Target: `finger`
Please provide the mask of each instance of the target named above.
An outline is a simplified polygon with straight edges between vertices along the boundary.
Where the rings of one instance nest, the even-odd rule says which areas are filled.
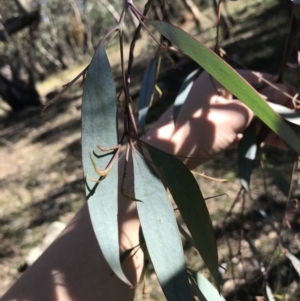
[[[254,116],[253,112],[244,104],[238,100],[229,100],[221,96],[216,95],[211,98],[210,103],[210,107],[206,115],[207,120],[219,127],[220,131],[229,133],[233,133],[233,132],[237,134],[243,132],[250,123]],[[193,117],[200,116],[204,112],[200,110],[194,114]]]

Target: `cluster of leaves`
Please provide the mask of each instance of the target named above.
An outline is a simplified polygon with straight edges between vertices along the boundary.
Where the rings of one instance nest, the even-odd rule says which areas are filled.
[[[177,48],[196,62],[234,95],[250,108],[265,124],[288,144],[296,153],[300,154],[300,142],[298,136],[275,110],[288,120],[298,122],[294,112],[279,106],[272,109],[270,105],[262,99],[258,92],[251,86],[214,52],[177,27],[163,21],[146,19],[146,15],[151,5],[151,0],[148,0],[143,13],[139,12],[132,1],[126,1],[118,24],[107,33],[100,41],[91,63],[80,75],[85,75],[82,109],[82,147],[83,165],[86,178],[86,192],[89,210],[94,230],[103,254],[114,273],[124,282],[131,285],[122,270],[119,252],[118,227],[118,194],[121,193],[136,203],[145,243],[159,281],[168,300],[192,300],[190,289],[202,300],[224,300],[218,293],[220,286],[219,280],[217,248],[209,213],[199,187],[192,174],[182,162],[174,156],[145,143],[139,139],[137,128],[132,112],[130,97],[130,70],[125,70],[124,66],[122,24],[126,13],[129,9],[140,23],[132,42],[133,48],[140,29],[144,27],[158,44],[159,51],[167,51],[153,35],[147,26],[152,26]],[[124,99],[124,126],[121,138],[118,137],[117,106],[118,102],[112,73],[105,49],[108,38],[119,33]],[[180,231],[199,252],[214,279],[217,289],[199,274],[195,278],[192,272],[187,273],[180,236]],[[157,73],[157,58],[153,58],[145,72],[141,87],[141,97],[139,105],[139,113],[140,129],[144,129],[145,119],[155,84]],[[249,128],[240,147],[241,175],[245,189],[248,190],[251,171],[251,161],[254,157],[256,141],[253,137],[253,128]],[[127,195],[119,185],[119,178],[125,180],[127,168],[132,159],[134,174],[134,195]],[[180,95],[176,100],[174,108],[174,122],[194,79],[197,75],[197,72],[188,77],[184,83]],[[189,231],[191,236],[178,225],[162,180],[168,188]],[[123,174],[119,175],[118,162],[120,147],[126,142],[125,169]],[[132,51],[128,69],[131,68],[133,54]],[[127,255],[133,250],[128,250]]]

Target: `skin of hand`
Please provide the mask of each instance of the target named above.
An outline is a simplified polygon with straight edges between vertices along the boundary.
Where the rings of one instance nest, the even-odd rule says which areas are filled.
[[[241,139],[243,132],[253,119],[254,115],[252,111],[241,102],[236,99],[207,73],[203,71],[195,82],[184,104],[181,109],[175,126],[172,117],[172,112],[173,108],[170,108],[161,118],[145,139],[147,142],[181,158],[190,169],[193,169],[202,163],[214,157],[231,145],[236,145],[236,142]],[[295,90],[287,84],[276,84],[277,88],[283,92],[276,90],[268,85],[260,90],[259,93],[270,101],[290,107],[292,107],[292,101],[281,93],[285,92],[291,95],[295,95]],[[262,83],[261,76],[263,76],[270,81],[275,81],[268,75],[242,70],[236,70],[252,85],[258,85]],[[276,134],[270,134],[266,142],[276,144],[278,141]]]
[[[41,300],[46,301],[80,301],[133,300],[134,290],[129,288],[112,273],[102,254],[93,231],[86,204],[56,240],[33,265],[22,276],[1,299],[1,301],[37,301]],[[180,112],[175,126],[173,122],[172,113],[173,108],[168,109],[142,140],[165,151],[181,157],[187,166],[191,169],[215,156],[239,139],[240,135],[253,119],[253,114],[247,107],[237,100],[205,72],[202,72],[194,84]],[[119,221],[120,253],[139,244],[138,232],[139,224],[135,203],[119,195]],[[131,283],[136,287],[143,267],[143,255],[141,249],[132,257],[128,257],[122,265],[124,271]],[[286,104],[289,100],[279,92],[269,88],[264,88],[260,92],[271,100],[281,104]],[[262,81],[250,71],[237,71],[252,85]],[[131,192],[133,183],[129,179],[125,184],[125,191]],[[119,160],[119,171],[122,176],[123,171],[124,157]],[[277,84],[281,89],[289,93],[291,88],[283,84]],[[128,180],[132,175],[132,167],[130,163],[127,170]],[[217,93],[216,88],[221,92],[222,97]]]

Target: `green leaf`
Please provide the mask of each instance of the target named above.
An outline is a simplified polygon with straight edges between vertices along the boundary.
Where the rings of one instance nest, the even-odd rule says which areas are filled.
[[[167,194],[163,185],[153,170],[145,160],[135,149],[133,153],[134,177],[135,197],[143,202],[136,202],[139,217],[144,237],[148,251],[156,273],[163,290],[168,301],[192,300],[189,288],[188,280],[185,268],[185,260],[181,241],[173,209],[169,200]]]
[[[145,130],[145,126],[146,118],[151,98],[154,90],[156,74],[157,62],[157,57],[156,57],[152,59],[150,63],[147,67],[143,76],[141,87],[140,96],[138,104],[138,119],[140,128],[143,133]]]
[[[88,206],[91,219],[94,230],[103,255],[114,273],[123,281],[129,285],[132,286],[124,274],[121,267],[119,255],[118,222],[117,218],[118,208],[118,167],[117,160],[105,178],[100,178],[101,182],[96,184],[88,179],[100,179],[95,171],[89,155],[89,151],[93,154],[96,165],[101,170],[105,169],[113,156],[112,152],[101,152],[96,146],[108,148],[117,146],[118,142],[117,125],[117,101],[114,80],[104,46],[100,44],[90,64],[85,81],[84,88],[82,106],[82,156],[84,173],[87,178],[86,188],[86,192],[88,199]]]
[[[195,80],[198,76],[202,70],[200,69],[201,70],[198,69],[189,74],[185,79],[182,84],[179,91],[174,103],[173,115],[174,123],[176,123],[176,121],[182,106],[184,103],[192,87]]]
[[[218,261],[217,247],[213,228],[208,210],[198,184],[191,172],[181,161],[174,156],[153,147],[147,144],[145,144],[154,163],[158,169],[165,183],[170,191],[177,206],[197,247],[199,252],[210,271],[216,282],[217,287],[219,288]]]
[[[249,192],[250,186],[250,179],[252,171],[253,166],[253,162],[256,156],[257,151],[256,124],[253,122],[244,132],[243,137],[239,143],[238,150],[238,166],[239,176],[241,180],[242,185],[247,192]]]
[[[151,21],[150,23],[157,28],[157,30],[187,55],[196,62],[219,82],[228,90],[246,105],[272,130],[288,144],[292,148],[300,155],[300,140],[296,134],[283,120],[280,116],[273,111],[267,103],[263,100],[255,89],[248,83],[231,67],[212,51],[188,34],[179,28],[163,21]]]

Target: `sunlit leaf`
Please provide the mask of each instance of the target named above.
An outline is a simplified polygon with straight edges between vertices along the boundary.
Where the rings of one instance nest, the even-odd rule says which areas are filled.
[[[279,115],[274,112],[266,102],[261,97],[255,89],[248,83],[231,67],[212,51],[208,48],[179,28],[163,21],[151,21],[150,23],[163,35],[187,55],[195,61],[218,81],[228,90],[250,108],[264,123],[288,144],[292,148],[300,155],[300,140],[296,134],[283,120]]]
[[[192,87],[195,80],[200,73],[201,70],[195,70],[186,77],[182,84],[180,88],[177,96],[174,103],[173,115],[174,123],[176,123],[176,121],[182,106],[184,103]]]
[[[189,288],[188,280],[185,268],[185,263],[182,245],[173,209],[163,185],[151,167],[137,151],[133,151],[134,177],[135,197],[143,202],[136,203],[143,233],[147,248],[156,273],[163,290],[168,301],[192,300]]]
[[[266,292],[268,299],[268,301],[276,301],[275,299],[272,291],[268,284],[266,286]]]
[[[103,45],[100,45],[97,50],[88,69],[84,87],[82,106],[82,156],[84,172],[87,179],[87,187],[86,192],[88,199],[88,206],[91,219],[94,230],[103,255],[114,273],[123,281],[129,285],[131,285],[124,274],[121,267],[119,255],[118,223],[117,218],[118,203],[117,205],[118,195],[116,187],[118,187],[118,170],[117,161],[112,167],[107,176],[98,184],[88,179],[98,179],[99,177],[95,171],[88,152],[92,153],[98,169],[103,170],[111,160],[113,155],[112,152],[102,152],[96,147],[99,146],[106,148],[114,147],[118,144],[117,123],[116,115],[117,113],[117,104],[115,86],[109,63]]]
[[[191,287],[195,296],[197,296],[200,301],[215,301],[213,300],[207,300],[202,293],[199,288],[196,281],[193,277],[190,277],[190,279]]]
[[[157,63],[157,57],[156,57],[152,59],[150,63],[147,67],[143,76],[141,87],[140,96],[138,104],[138,119],[140,128],[143,133],[145,130],[145,123],[150,101],[154,90],[155,84],[156,73]]]
[[[252,171],[253,166],[253,162],[256,156],[257,150],[257,140],[256,127],[254,122],[244,131],[243,137],[239,143],[238,150],[238,166],[239,176],[241,180],[242,185],[245,190],[249,192],[250,186],[250,179]]]
[[[215,287],[211,284],[209,280],[199,273],[197,273],[197,283],[200,290],[203,294],[205,297],[207,301],[226,301],[222,295],[217,291]]]
[[[278,113],[281,117],[290,122],[297,125],[300,125],[300,114],[297,112],[291,109],[281,105],[275,103],[269,102],[268,103],[273,110]]]
[[[164,181],[171,193],[176,204],[195,243],[200,254],[210,271],[215,280],[219,288],[218,262],[217,247],[210,216],[198,184],[191,172],[181,161],[174,156],[153,147],[149,145],[145,144],[153,161],[158,169]]]
[[[196,273],[196,280],[192,277],[190,277],[192,288],[194,292],[199,299],[201,301],[226,301],[223,296],[219,294],[218,290],[202,275],[200,273]]]
[[[300,262],[298,258],[291,253],[289,252],[290,251],[281,246],[281,249],[284,255],[290,260],[292,264],[299,276],[300,276]]]

